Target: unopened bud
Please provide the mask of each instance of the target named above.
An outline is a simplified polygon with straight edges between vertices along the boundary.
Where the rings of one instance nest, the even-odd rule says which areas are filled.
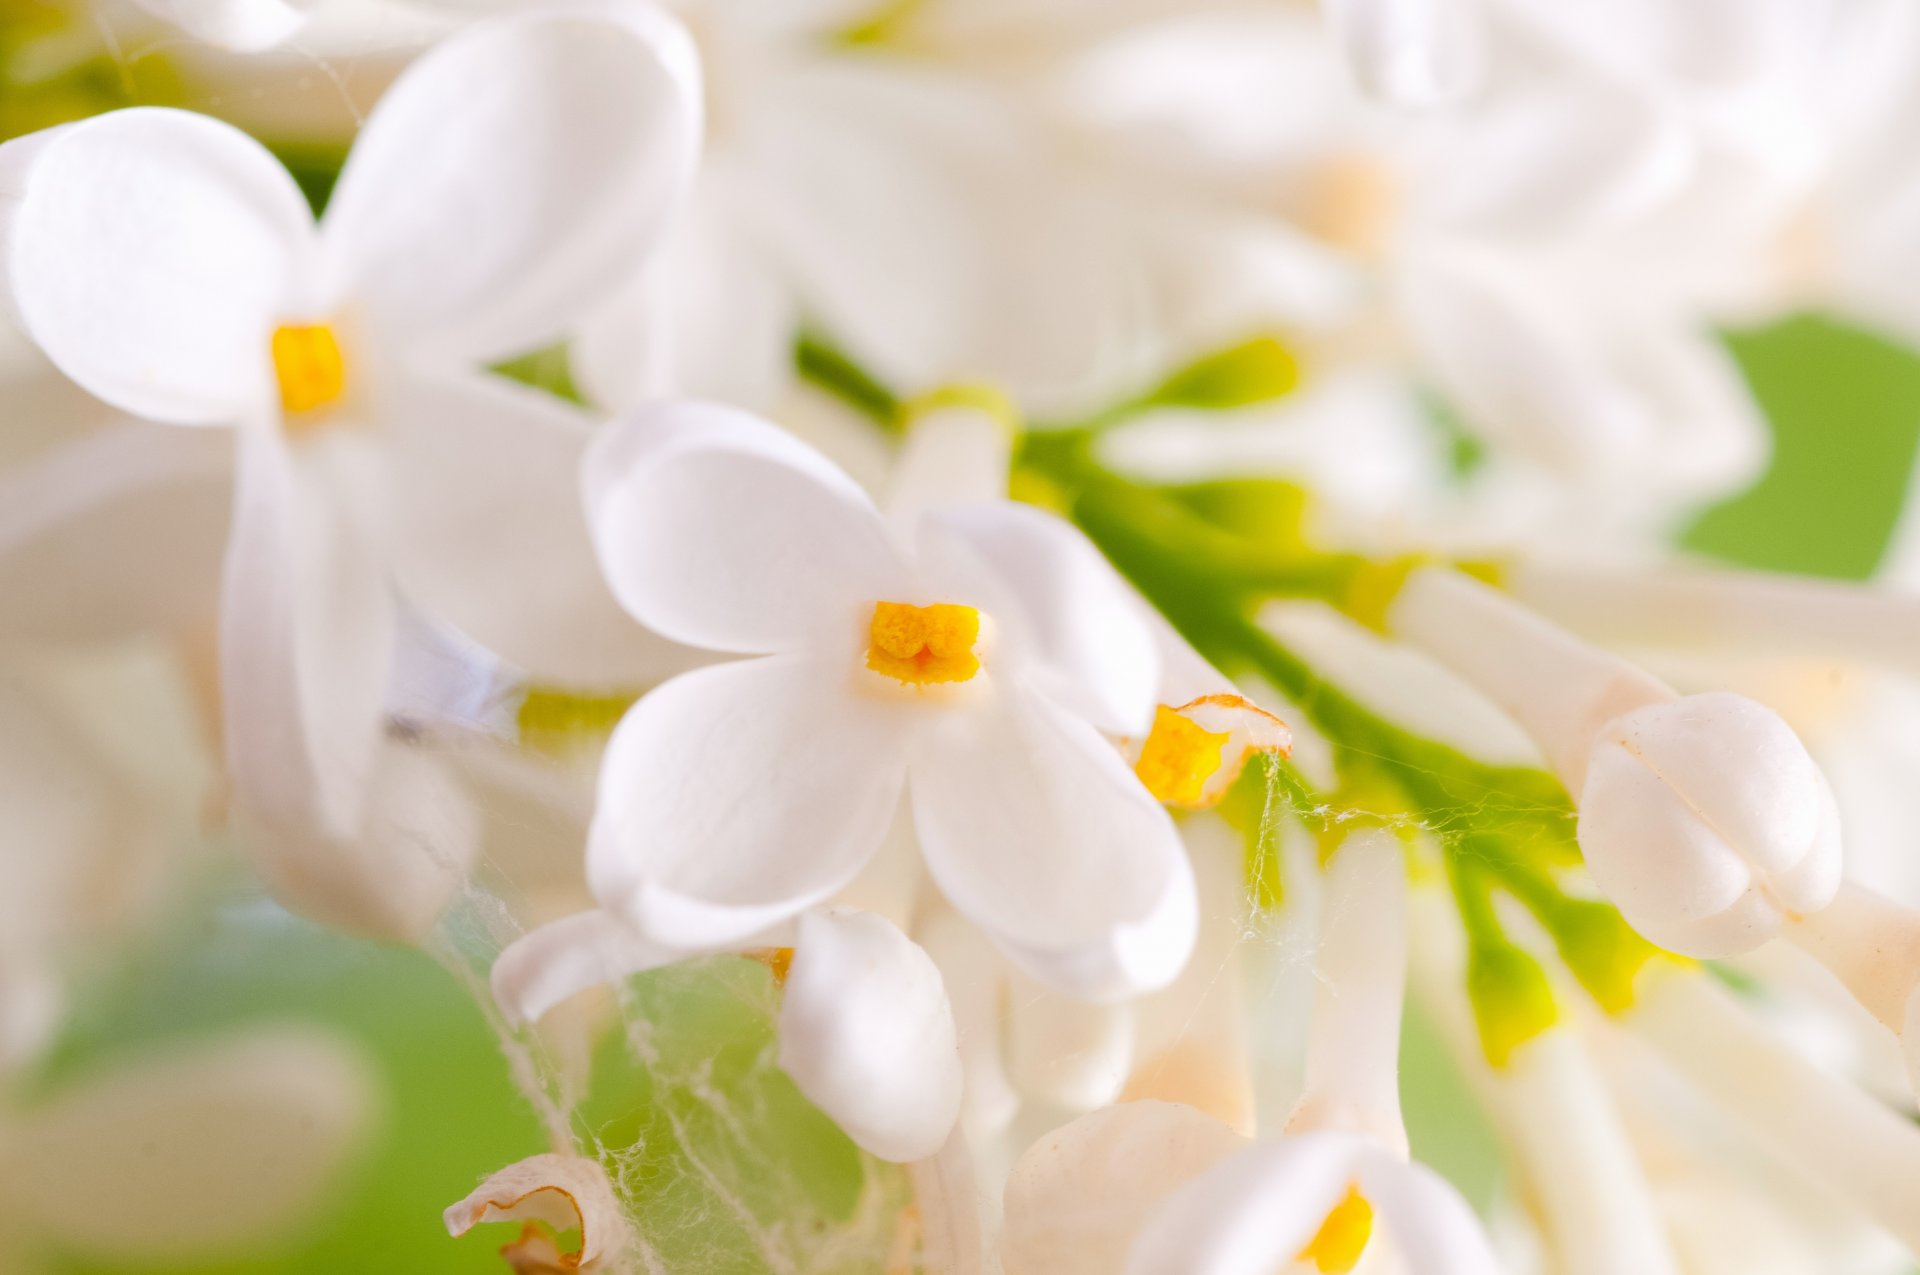
[[[1817,911],[1832,901],[1840,884],[1839,816],[1827,782],[1797,736],[1774,711],[1732,693],[1707,693],[1637,708],[1604,725],[1594,745],[1579,800],[1579,842],[1595,881],[1637,931],[1662,947],[1699,958],[1723,957],[1752,949],[1775,935],[1788,918]]]

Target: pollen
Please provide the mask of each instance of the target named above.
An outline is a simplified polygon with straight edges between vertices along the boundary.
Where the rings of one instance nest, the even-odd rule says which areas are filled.
[[[751,948],[742,954],[749,959],[766,967],[772,975],[776,986],[784,988],[794,959],[794,949],[790,946]]]
[[[1135,773],[1152,795],[1162,802],[1191,806],[1201,804],[1207,780],[1221,767],[1230,734],[1209,732],[1179,712],[1162,704],[1156,711],[1154,722],[1135,765]]]
[[[273,332],[271,347],[283,410],[291,418],[330,406],[341,398],[345,389],[345,363],[336,335],[330,325],[283,325]]]
[[[913,686],[960,682],[971,679],[981,668],[975,648],[980,632],[980,613],[973,607],[942,602],[926,606],[882,601],[876,604],[870,627],[866,664],[869,669]]]
[[[1354,1269],[1363,1254],[1371,1235],[1373,1223],[1373,1208],[1355,1185],[1350,1185],[1347,1194],[1329,1213],[1313,1238],[1301,1251],[1296,1260],[1300,1262],[1312,1262],[1323,1275],[1344,1275]]]

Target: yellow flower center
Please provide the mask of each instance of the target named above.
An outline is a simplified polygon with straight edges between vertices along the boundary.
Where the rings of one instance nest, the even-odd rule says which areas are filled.
[[[980,635],[980,614],[974,607],[945,603],[923,606],[885,601],[877,603],[870,626],[866,664],[869,669],[913,686],[967,681],[979,671],[980,663],[974,649]]]
[[[1162,705],[1156,709],[1155,719],[1135,766],[1135,773],[1153,796],[1163,802],[1185,805],[1200,805],[1206,781],[1220,768],[1230,734],[1209,732],[1173,708]]]
[[[271,349],[284,412],[290,417],[312,412],[331,405],[341,398],[345,389],[345,364],[336,335],[330,325],[281,325],[272,334]]]
[[[1373,1210],[1356,1185],[1350,1185],[1347,1195],[1330,1211],[1315,1236],[1301,1251],[1296,1260],[1302,1262],[1312,1261],[1323,1275],[1345,1275],[1357,1265],[1370,1238],[1373,1222]]]

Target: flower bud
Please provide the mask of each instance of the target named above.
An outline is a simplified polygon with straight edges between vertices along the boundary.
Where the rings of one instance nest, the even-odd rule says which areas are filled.
[[[1831,903],[1840,885],[1839,817],[1827,782],[1794,732],[1777,714],[1750,699],[1730,693],[1707,693],[1635,708],[1602,726],[1591,752],[1579,801],[1578,840],[1596,883],[1638,932],[1665,948],[1699,958],[1723,957],[1752,949],[1775,935],[1788,917],[1813,912]]]

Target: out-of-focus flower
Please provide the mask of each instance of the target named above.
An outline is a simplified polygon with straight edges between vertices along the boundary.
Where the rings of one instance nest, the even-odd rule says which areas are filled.
[[[1391,631],[1438,659],[1513,717],[1539,745],[1576,799],[1580,814],[1579,840],[1593,878],[1640,934],[1671,950],[1707,958],[1751,949],[1776,934],[1788,917],[1813,912],[1829,903],[1841,884],[1838,816],[1828,783],[1790,728],[1772,711],[1739,695],[1716,693],[1681,697],[1636,667],[1591,648],[1487,587],[1453,571],[1425,569],[1414,572],[1388,612]]]
[[[1472,507],[1451,510],[1443,498],[1454,478],[1444,456],[1435,456],[1425,486],[1376,501],[1387,513],[1497,528],[1505,507],[1541,487],[1557,497],[1531,502],[1530,525],[1592,535],[1595,516],[1636,535],[1753,476],[1766,450],[1766,431],[1725,350],[1697,321],[1700,300],[1683,265],[1687,250],[1644,232],[1686,176],[1687,143],[1650,91],[1633,88],[1538,43],[1512,50],[1485,93],[1455,110],[1414,117],[1385,113],[1357,99],[1311,14],[1229,8],[1132,30],[1069,70],[1071,109],[1109,143],[1143,215],[1164,321],[1182,349],[1277,325],[1303,346],[1309,391],[1266,412],[1276,433],[1324,423],[1331,438],[1350,438],[1356,412],[1380,415],[1404,466],[1430,449],[1421,390],[1437,390],[1463,429],[1488,446]],[[1192,430],[1187,446],[1205,452],[1211,436]]]
[[[643,698],[618,726],[606,752],[588,874],[599,901],[658,942],[693,948],[740,940],[829,897],[852,880],[877,848],[911,775],[913,824],[930,874],[948,899],[1033,975],[1089,999],[1112,998],[1162,985],[1176,975],[1194,941],[1193,880],[1170,821],[1099,732],[1138,733],[1158,682],[1154,645],[1122,583],[1077,532],[1032,508],[984,506],[937,510],[919,518],[911,545],[896,537],[866,496],[816,454],[753,417],[713,406],[669,405],[636,415],[603,436],[584,468],[592,530],[615,595],[642,623],[679,642],[758,657],[685,673]]]
[[[0,1258],[9,1272],[63,1269],[62,1259],[112,1266],[166,1264],[209,1265],[257,1254],[316,1216],[364,1147],[380,1097],[362,1056],[331,1036],[286,1027],[160,1051],[78,1078],[32,1105],[0,1112]]]
[[[258,144],[202,117],[158,109],[121,111],[12,142],[0,154],[5,183],[17,192],[2,222],[7,288],[29,334],[69,377],[118,408],[178,427],[180,445],[199,442],[195,427],[235,426],[238,456],[221,610],[222,693],[229,764],[239,808],[274,886],[289,903],[348,928],[411,935],[434,915],[469,849],[456,803],[425,760],[382,738],[398,589],[412,605],[475,636],[528,671],[570,681],[620,681],[660,669],[660,649],[622,619],[595,574],[572,478],[588,427],[561,403],[480,372],[481,365],[554,339],[607,285],[607,273],[668,217],[691,170],[698,136],[698,73],[680,29],[650,10],[614,16],[563,8],[486,24],[439,47],[395,84],[366,125],[317,235],[298,188]],[[128,490],[173,476],[161,447],[157,465],[115,476]],[[382,879],[384,855],[419,866]],[[383,843],[387,849],[356,865],[348,849]],[[19,599],[30,610],[60,599]]]
[[[1110,207],[1081,187],[1030,111],[960,70],[940,50],[894,28],[939,16],[861,0],[805,0],[769,8],[758,0],[690,0],[675,5],[695,35],[707,76],[708,140],[688,214],[620,298],[585,327],[574,353],[583,387],[601,404],[620,411],[661,395],[707,398],[772,412],[792,381],[792,352],[804,323],[818,327],[882,378],[915,393],[958,377],[994,379],[1036,411],[1079,410],[1138,372],[1147,339],[1136,266]]]

